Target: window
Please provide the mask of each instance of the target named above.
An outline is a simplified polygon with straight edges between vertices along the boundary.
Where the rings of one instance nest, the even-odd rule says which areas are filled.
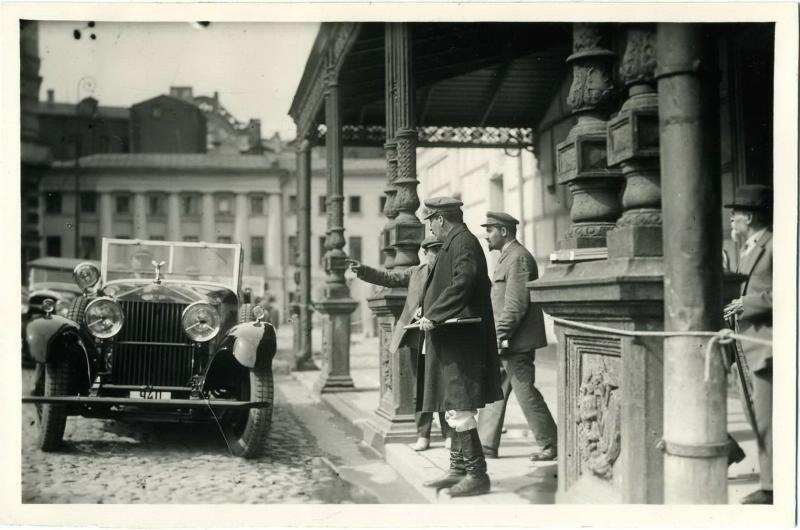
[[[318,207],[319,215],[325,215],[327,211],[327,202],[326,204],[327,197],[325,196],[319,196],[318,199]]]
[[[93,192],[82,192],[80,195],[80,209],[81,213],[96,213],[96,194]]]
[[[183,239],[184,242],[199,242],[199,237],[197,236],[184,236]]]
[[[61,213],[62,209],[62,197],[61,193],[55,192],[47,192],[45,199],[45,203],[46,213],[53,214]]]
[[[217,214],[222,215],[231,215],[233,212],[232,196],[228,195],[222,195],[217,198]]]
[[[130,214],[130,197],[126,195],[121,195],[116,197],[116,214]]]
[[[298,205],[297,196],[295,195],[290,195],[288,198],[288,209],[289,213],[296,213],[298,210]]]
[[[361,213],[361,196],[348,196],[349,209],[349,213],[354,214]]]
[[[379,197],[379,211],[382,215],[387,201],[387,196],[383,195]]]
[[[148,195],[148,214],[152,216],[160,216],[165,214],[164,202],[164,197],[160,195]]]
[[[348,238],[348,254],[350,258],[360,261],[362,260],[362,238],[359,236],[352,236]]]
[[[256,265],[264,265],[264,237],[251,237],[251,264]]]
[[[61,240],[60,236],[48,236],[46,239],[46,255],[53,257],[61,257]]]
[[[130,236],[128,235],[118,235],[114,237],[117,239],[130,239]]]
[[[298,247],[297,236],[288,236],[288,254],[289,264],[293,266],[299,265]]]
[[[95,259],[96,238],[92,236],[82,236],[80,240],[80,259]]]
[[[264,215],[264,196],[253,196],[250,198],[251,210],[251,215]]]
[[[161,235],[149,235],[148,239],[150,240],[157,241],[163,241],[165,240],[165,236]]]
[[[320,238],[319,236],[319,264],[323,264],[326,251],[325,244],[326,238],[325,236],[321,236]]]
[[[232,237],[230,236],[218,236],[217,241],[219,243],[228,243],[226,244],[232,243]]]
[[[181,212],[183,215],[194,216],[199,215],[199,197],[193,193],[189,195],[185,195],[181,197]]]

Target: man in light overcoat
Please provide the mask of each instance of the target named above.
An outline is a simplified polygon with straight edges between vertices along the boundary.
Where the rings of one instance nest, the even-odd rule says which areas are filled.
[[[430,270],[442,245],[441,241],[431,236],[422,241],[421,246],[426,261],[415,267],[409,267],[402,270],[383,270],[371,268],[355,260],[348,260],[351,269],[359,279],[372,284],[387,287],[407,287],[407,293],[404,308],[396,324],[388,350],[394,355],[404,346],[408,346],[411,354],[410,364],[416,384],[417,400],[420,406],[424,379],[424,360],[420,357],[423,337],[419,330],[406,330],[405,326],[411,323],[420,306],[422,293]],[[412,449],[419,451],[429,448],[432,424],[432,412],[417,412],[415,420],[419,437]],[[444,416],[444,412],[439,412],[439,418],[443,438],[447,439],[452,435]]]
[[[530,301],[530,295],[526,283],[538,279],[537,263],[531,254],[516,238],[517,219],[503,212],[487,212],[487,219],[483,225],[486,229],[489,249],[500,251],[500,257],[494,271],[491,295],[499,353],[502,364],[501,381],[504,399],[486,406],[479,414],[479,431],[486,456],[497,458],[507,403],[513,389],[528,424],[541,448],[529,456],[532,461],[544,461],[556,459],[557,451],[557,429],[552,415],[543,397],[535,385],[535,349],[547,346],[543,313],[540,307]]]

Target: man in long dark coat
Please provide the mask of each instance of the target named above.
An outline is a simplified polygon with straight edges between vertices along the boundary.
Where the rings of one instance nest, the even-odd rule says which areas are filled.
[[[443,244],[423,292],[420,326],[424,333],[425,377],[421,411],[445,411],[448,424],[455,430],[450,457],[450,469],[445,475],[425,485],[438,488],[450,488],[450,497],[477,495],[490,492],[490,483],[476,421],[477,410],[487,404],[503,399],[495,330],[490,294],[491,286],[485,257],[478,240],[463,223],[462,202],[452,197],[438,197],[425,201],[431,231]],[[480,324],[445,324],[449,319],[480,317]]]
[[[746,240],[740,256],[738,272],[748,275],[741,288],[741,296],[726,307],[726,311],[736,315],[740,333],[765,340],[772,341],[772,315],[773,285],[772,278],[773,256],[772,231],[772,189],[762,185],[746,185],[737,188],[733,203],[724,205],[731,209],[731,229],[733,234]],[[742,349],[753,379],[753,393],[752,397],[756,423],[760,474],[760,488],[740,501],[744,504],[773,504],[772,420],[772,347],[742,340]]]

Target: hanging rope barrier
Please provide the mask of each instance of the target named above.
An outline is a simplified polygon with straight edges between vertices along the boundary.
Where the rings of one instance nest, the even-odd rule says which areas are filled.
[[[711,356],[715,346],[723,346],[731,343],[735,340],[754,343],[772,347],[772,341],[743,335],[726,328],[718,331],[631,331],[583,323],[548,315],[553,321],[567,327],[635,338],[640,337],[656,337],[660,338],[675,337],[705,337],[709,338],[705,351],[705,358],[704,381],[708,383],[710,376]],[[720,355],[724,358],[724,351],[719,347]]]

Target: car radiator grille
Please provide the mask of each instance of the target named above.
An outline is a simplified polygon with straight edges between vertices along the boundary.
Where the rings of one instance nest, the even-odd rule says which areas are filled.
[[[183,304],[139,301],[121,301],[124,318],[124,324],[121,331],[114,339],[112,374],[115,384],[155,386],[187,386],[192,375],[194,347],[188,343],[181,325],[181,315],[187,305]]]

